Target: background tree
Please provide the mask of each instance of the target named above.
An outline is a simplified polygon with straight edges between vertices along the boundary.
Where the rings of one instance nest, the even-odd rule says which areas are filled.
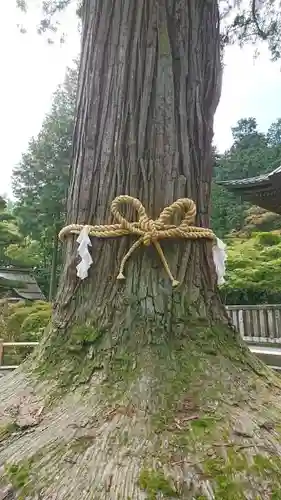
[[[27,237],[40,242],[40,249],[42,257],[41,264],[38,268],[37,277],[44,290],[49,282],[49,299],[53,298],[56,287],[57,278],[60,271],[61,261],[61,253],[58,248],[58,233],[65,220],[66,198],[69,175],[69,169],[77,83],[77,62],[74,67],[67,70],[64,83],[60,85],[54,95],[51,111],[44,120],[38,137],[31,140],[27,150],[18,166],[13,170],[13,191],[17,201],[14,212],[19,218],[21,232]]]
[[[19,230],[15,216],[8,209],[6,200],[0,196],[0,266],[4,266],[10,264],[9,260],[7,259],[6,250],[9,245],[13,244],[17,244],[23,240],[23,237]]]
[[[224,188],[216,184],[217,181],[238,179],[258,176],[271,171],[281,165],[281,143],[278,142],[279,126],[279,120],[271,125],[266,135],[258,131],[256,120],[253,118],[243,118],[238,121],[236,125],[232,128],[233,140],[233,144],[230,149],[221,155],[216,155],[213,179],[212,202],[212,227],[219,236],[224,236],[233,230],[241,230],[245,223],[245,219],[248,215],[250,208],[250,204],[244,202],[232,193],[227,192]]]
[[[281,49],[281,20],[279,0],[247,0],[243,2],[240,0],[219,0],[222,16],[225,22],[222,34],[222,40],[223,44],[238,43],[242,45],[249,42],[254,43],[261,40],[266,41],[274,61],[280,59]]]
[[[7,254],[7,250],[10,245],[15,245],[22,241],[23,239],[22,235],[20,234],[16,219],[15,218],[8,208],[7,202],[4,198],[0,196],[0,266],[5,267],[11,264],[11,262]],[[21,286],[24,284],[14,281],[10,280],[0,277],[0,298],[5,297],[12,287],[17,286]]]
[[[280,118],[274,122],[269,128],[267,134],[267,140],[269,145],[276,148],[278,152],[281,146],[281,120]]]
[[[5,253],[6,257],[9,259],[11,265],[22,267],[33,268],[39,264],[40,260],[40,246],[39,242],[35,240],[31,240],[31,239],[27,237],[19,244],[14,244],[16,243],[11,244],[6,248]]]
[[[247,141],[251,141],[255,139],[260,143],[259,139],[263,139],[262,134],[259,134],[257,128],[257,123],[255,118],[251,117],[246,119],[240,119],[236,126],[232,127],[232,135],[235,143],[239,143],[241,147],[246,146]]]
[[[76,278],[76,244],[70,236],[67,243],[64,271],[52,321],[34,363],[45,381],[44,390],[49,392],[53,405],[42,410],[42,397],[31,371],[28,382],[23,371],[15,373],[1,389],[2,420],[6,417],[4,448],[0,450],[0,458],[6,461],[6,478],[10,485],[10,496],[17,487],[22,496],[66,499],[89,498],[187,498],[254,498],[258,490],[263,499],[280,493],[280,435],[268,432],[280,416],[280,380],[253,357],[229,326],[217,292],[211,241],[162,241],[166,257],[181,284],[176,290],[172,288],[153,249],[142,248],[132,256],[126,269],[127,281],[121,286],[115,281],[119,259],[131,245],[130,237],[113,240],[93,240],[93,264],[89,278],[83,283]],[[116,195],[126,192],[142,199],[151,217],[156,218],[163,207],[179,197],[188,196],[197,203],[196,225],[208,227],[212,160],[213,118],[220,95],[221,67],[218,5],[216,1],[195,0],[110,2],[85,0],[81,10],[83,28],[71,181],[68,200],[67,223],[102,224],[110,218],[109,203]],[[28,412],[34,416],[32,438],[19,428]],[[3,412],[17,399],[17,412]],[[124,210],[126,219],[133,216],[132,210]]]

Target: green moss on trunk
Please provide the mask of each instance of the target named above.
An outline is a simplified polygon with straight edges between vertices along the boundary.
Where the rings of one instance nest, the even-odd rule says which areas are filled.
[[[51,488],[57,472],[53,465],[56,461],[61,478],[66,464],[79,462],[83,456],[92,457],[101,444],[99,439],[108,425],[112,430],[101,453],[108,449],[108,459],[121,451],[126,456],[134,456],[137,440],[145,438],[146,445],[137,451],[141,468],[134,480],[135,487],[146,492],[148,498],[152,500],[161,495],[165,498],[187,498],[192,494],[194,498],[204,498],[204,485],[208,482],[218,500],[251,498],[254,489],[276,497],[281,484],[281,464],[279,456],[274,456],[271,450],[264,452],[263,446],[269,447],[268,431],[265,422],[273,422],[275,450],[281,444],[278,423],[280,411],[279,396],[281,392],[279,378],[251,354],[231,329],[221,325],[207,326],[193,321],[167,335],[166,326],[147,324],[145,330],[141,321],[135,327],[136,334],[123,330],[115,341],[109,342],[108,332],[96,329],[95,325],[73,326],[65,336],[57,335],[50,345],[46,344],[31,375],[49,382],[49,399],[45,407],[46,414],[55,410],[57,403],[74,395],[80,407],[93,408],[85,422],[74,421],[80,432],[64,442],[53,442],[46,452],[46,458],[25,457],[24,461],[8,463],[5,476],[15,489],[16,482],[25,476],[29,489],[33,483],[44,492]],[[188,470],[196,479],[195,483],[186,482],[183,475],[177,482],[173,473],[175,467],[179,471]],[[235,429],[245,414],[252,425],[249,431]],[[4,440],[21,439],[20,430],[13,439],[13,433],[4,434]],[[26,459],[30,467],[26,476]],[[61,423],[62,437],[65,430]],[[47,406],[51,399],[52,407]],[[73,410],[66,409],[67,414]]]
[[[23,500],[28,497],[31,492],[31,482],[30,475],[32,460],[25,460],[17,464],[6,464],[5,471],[7,479],[12,486],[13,490],[18,493],[17,498],[19,500]]]
[[[140,488],[146,492],[148,500],[156,500],[160,494],[163,498],[178,498],[179,495],[169,483],[162,471],[158,471],[147,469],[143,469],[140,474],[139,481]]]
[[[47,335],[52,339],[44,345],[41,354],[32,365],[32,372],[40,379],[53,381],[57,396],[61,396],[72,388],[89,383],[92,377],[98,372],[103,379],[102,393],[112,401],[118,400],[136,380],[143,376],[147,376],[157,381],[155,392],[156,401],[161,396],[161,408],[165,408],[165,415],[154,415],[155,422],[168,421],[170,412],[174,412],[174,407],[187,387],[194,387],[195,393],[200,385],[202,399],[207,392],[209,398],[216,397],[220,391],[224,392],[227,385],[231,393],[232,388],[231,371],[253,371],[269,380],[274,376],[258,359],[253,356],[235,332],[226,326],[205,324],[199,320],[195,321],[187,318],[179,318],[178,328],[167,334],[167,325],[160,322],[150,321],[139,314],[137,323],[132,324],[132,330],[120,329],[113,340],[111,330],[100,329],[96,324],[74,325],[63,332],[54,329]]]
[[[14,422],[10,422],[8,423],[0,426],[0,443],[6,439],[13,434],[20,430],[19,426]]]

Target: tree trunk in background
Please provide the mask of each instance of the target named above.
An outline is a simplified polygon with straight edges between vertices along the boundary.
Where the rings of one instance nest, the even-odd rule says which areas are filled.
[[[171,240],[161,242],[166,258],[180,286],[173,290],[153,246],[140,248],[132,255],[125,269],[126,282],[116,281],[121,260],[135,239],[126,235],[118,239],[92,240],[93,264],[88,278],[81,282],[76,276],[77,244],[74,237],[67,238],[65,264],[51,324],[38,351],[26,367],[6,379],[0,390],[0,463],[5,464],[2,470],[2,492],[12,498],[75,500],[133,500],[169,498],[223,500],[256,499],[258,493],[263,500],[280,498],[280,383],[278,378],[252,355],[231,328],[218,295],[211,243],[201,240],[195,242]],[[68,204],[68,224],[106,224],[111,221],[110,204],[117,195],[124,194],[139,198],[152,218],[157,218],[164,207],[181,197],[193,198],[197,206],[196,226],[208,227],[212,160],[213,119],[220,95],[221,71],[218,5],[216,0],[84,0],[82,11],[82,49],[74,140],[72,175]],[[132,220],[136,214],[124,207],[125,218]]]

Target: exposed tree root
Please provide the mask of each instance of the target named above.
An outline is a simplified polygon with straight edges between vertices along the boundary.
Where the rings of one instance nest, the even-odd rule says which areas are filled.
[[[129,500],[166,498],[199,499],[281,499],[281,391],[278,378],[235,342],[227,347],[220,341],[220,348],[215,355],[198,351],[199,344],[189,340],[163,351],[159,346],[148,346],[138,363],[133,359],[126,373],[118,374],[117,365],[111,375],[100,372],[94,374],[90,384],[78,387],[50,405],[50,395],[54,394],[54,384],[39,383],[20,371],[5,377],[5,383],[1,386],[0,427],[1,499],[30,499],[89,500],[116,499]],[[254,364],[258,370],[250,370],[249,366]]]

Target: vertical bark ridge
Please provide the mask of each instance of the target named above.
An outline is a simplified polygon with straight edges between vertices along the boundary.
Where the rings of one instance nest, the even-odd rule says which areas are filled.
[[[218,6],[216,0],[87,0],[84,5],[82,47],[82,55],[77,104],[77,116],[74,134],[73,173],[69,192],[68,223],[106,223],[111,220],[110,205],[115,196],[126,193],[140,198],[151,216],[155,218],[165,206],[179,197],[191,197],[197,204],[197,225],[207,227],[209,223],[210,184],[212,169],[211,147],[213,132],[213,117],[218,101],[221,69],[220,54]],[[91,309],[109,307],[109,296],[112,305],[120,302],[119,296],[150,295],[159,308],[161,301],[158,296],[165,291],[171,297],[172,291],[154,249],[139,249],[126,267],[127,282],[123,288],[115,283],[119,262],[133,240],[129,237],[110,242],[93,240],[93,264],[89,279],[79,287],[77,294],[82,296],[93,295]],[[195,302],[218,303],[210,244],[199,242],[163,242],[163,247],[173,271],[182,281],[181,293]],[[68,243],[68,259],[66,265],[65,284],[58,299],[65,304],[77,283],[73,276],[75,245]],[[136,216],[129,208],[125,215],[132,220]]]

